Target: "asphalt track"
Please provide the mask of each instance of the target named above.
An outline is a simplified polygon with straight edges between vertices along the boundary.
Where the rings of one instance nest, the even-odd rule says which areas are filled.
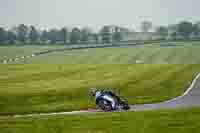
[[[162,102],[161,103],[147,104],[135,105],[131,105],[131,107],[130,111],[143,111],[150,110],[167,109],[184,108],[200,106],[200,72],[193,81],[189,88],[187,90],[184,94],[171,100]],[[93,109],[90,110],[84,110],[67,112],[63,112],[47,113],[28,114],[23,115],[19,115],[5,116],[7,117],[11,117],[15,118],[22,117],[33,117],[48,116],[63,115],[67,115],[84,114],[89,114],[101,112],[103,111]]]

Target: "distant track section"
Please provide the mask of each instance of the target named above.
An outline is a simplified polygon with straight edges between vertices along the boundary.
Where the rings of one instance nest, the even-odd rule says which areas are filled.
[[[19,59],[31,58],[33,57],[42,55],[56,52],[62,52],[70,50],[79,50],[84,49],[101,48],[118,47],[135,46],[139,46],[146,45],[154,43],[165,43],[165,45],[170,46],[174,46],[175,43],[180,42],[185,42],[183,41],[168,41],[164,40],[162,41],[132,41],[128,42],[130,41],[117,42],[115,43],[99,44],[86,44],[80,45],[82,44],[74,45],[66,45],[66,47],[64,48],[48,50],[44,51],[31,53],[31,54],[27,56],[23,56],[20,58],[12,58],[8,59],[0,60],[0,64],[4,64],[15,63],[15,62],[21,60]],[[192,40],[195,41],[200,41],[198,40]]]

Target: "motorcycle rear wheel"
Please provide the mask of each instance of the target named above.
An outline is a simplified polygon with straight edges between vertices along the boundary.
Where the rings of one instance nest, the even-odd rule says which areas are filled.
[[[112,106],[110,102],[109,104],[109,102],[105,100],[100,100],[102,101],[99,101],[98,105],[100,109],[101,109],[106,112],[108,112],[112,111]]]

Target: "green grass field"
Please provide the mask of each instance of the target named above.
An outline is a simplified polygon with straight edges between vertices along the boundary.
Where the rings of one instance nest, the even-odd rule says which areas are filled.
[[[163,47],[159,45],[155,45],[135,46],[124,47],[112,48],[101,48],[93,49],[77,50],[61,52],[53,53],[44,55],[30,59],[26,60],[24,60],[19,63],[50,64],[134,64],[138,63],[147,64],[196,64],[200,63],[199,53],[200,47],[200,45],[188,45],[188,47],[185,43],[183,46]]]
[[[95,107],[93,102],[89,102],[88,89],[92,87],[105,88],[118,88],[121,90],[121,94],[127,98],[133,104],[158,102],[170,99],[182,94],[191,83],[194,78],[200,71],[200,65],[160,65],[156,64],[148,65],[137,64],[129,65],[78,65],[41,65],[0,65],[0,108],[0,114],[19,114],[37,112],[46,112],[65,111],[85,109]]]
[[[61,133],[199,133],[200,131],[200,108],[194,108],[192,109],[165,110],[152,111],[142,112],[135,112],[113,113],[106,113],[78,115],[64,116],[48,116],[29,118],[5,118],[0,119],[0,129],[1,133]]]
[[[108,113],[101,113],[89,115],[87,114],[82,115],[41,117],[31,118],[10,118],[2,117],[2,115],[35,113],[68,111],[92,108],[95,108],[94,102],[88,96],[88,89],[92,87],[103,88],[119,88],[122,96],[126,97],[131,104],[155,103],[171,99],[180,95],[188,88],[195,77],[200,71],[200,58],[199,54],[200,46],[196,41],[194,45],[188,42],[186,43],[177,43],[177,46],[170,47],[162,46],[159,44],[154,44],[142,46],[111,48],[105,48],[77,50],[53,53],[14,62],[19,64],[0,65],[0,133],[36,133],[40,132],[45,133],[63,133],[67,132],[74,133],[100,133],[121,132],[126,133],[130,132],[143,133],[176,133],[186,133],[190,132],[195,133],[199,133],[200,129],[199,118],[200,108],[187,109],[165,110],[138,112]],[[34,52],[38,52],[58,48],[62,48],[63,46],[31,46],[0,46],[0,60],[10,58],[14,58],[19,56],[30,55]]]

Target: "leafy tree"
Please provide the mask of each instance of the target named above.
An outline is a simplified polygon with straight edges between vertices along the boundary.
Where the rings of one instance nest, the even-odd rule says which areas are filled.
[[[81,30],[80,32],[79,28],[73,28],[70,35],[70,42],[73,43],[78,43],[81,39]]]
[[[168,28],[167,28],[163,26],[159,26],[156,30],[157,33],[162,36],[163,40],[164,39],[167,37],[168,33]]]
[[[199,22],[193,25],[193,31],[194,35],[199,36],[200,34],[200,22]]]
[[[58,33],[57,35],[58,31],[57,29],[52,29],[48,32],[47,36],[49,41],[50,39],[51,43],[56,43],[58,40]]]
[[[177,28],[178,30],[178,25],[176,24],[171,24],[173,25],[169,25],[168,28],[168,34],[171,39],[176,39],[178,37]]]
[[[83,28],[81,31],[81,41],[86,42],[90,41],[89,40],[89,37],[91,34],[92,33],[91,29],[87,28]]]
[[[113,36],[113,40],[117,41],[121,41],[122,40],[122,36],[121,32],[114,32]]]
[[[7,34],[5,30],[3,29],[5,28],[0,27],[0,42],[5,42],[6,40],[6,34]]]
[[[112,37],[113,39],[113,40],[117,41],[121,41],[122,39],[122,34],[119,27],[115,27],[115,30]]]
[[[152,22],[148,21],[143,21],[145,22],[142,22],[141,26],[141,30],[144,32],[149,32],[150,29],[152,29]]]
[[[37,30],[34,26],[30,26],[30,29],[29,38],[31,41],[32,42],[37,42],[39,38],[40,35],[39,34]]]
[[[62,43],[67,43],[69,33],[68,32],[67,28],[62,28],[60,31],[60,41],[64,42]]]
[[[171,38],[174,40],[176,40],[178,37],[178,33],[176,32],[174,32],[171,34]]]
[[[48,32],[45,30],[43,30],[41,36],[40,35],[40,40],[44,42],[48,41]]]
[[[193,31],[193,24],[191,22],[183,21],[184,22],[180,22],[178,25],[178,29],[177,30],[178,34],[185,38],[189,38],[191,34]]]
[[[15,42],[17,38],[16,34],[11,31],[8,31],[7,34],[7,39],[9,43],[14,43]]]
[[[110,27],[108,26],[104,26],[100,31],[100,33],[102,40],[103,43],[110,43],[111,41],[111,36]]]
[[[95,34],[94,32],[93,37],[96,43],[100,42],[99,41],[99,36],[96,32]]]
[[[28,27],[26,25],[22,24],[20,24],[17,28],[17,40],[22,41],[20,42],[25,42],[27,38],[28,32]]]

